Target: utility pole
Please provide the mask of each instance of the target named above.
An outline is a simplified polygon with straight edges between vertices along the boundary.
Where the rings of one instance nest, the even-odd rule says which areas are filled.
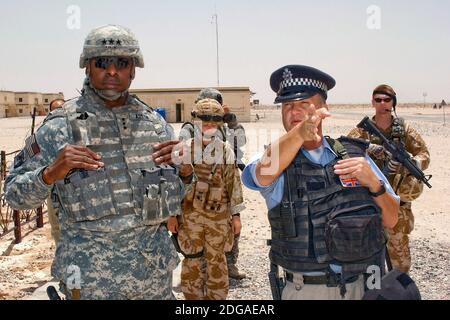
[[[428,94],[426,93],[428,92],[424,92],[423,94],[424,100],[424,109],[426,105],[426,98]]]
[[[217,87],[221,86],[220,85],[220,81],[219,62],[219,39],[218,22],[218,18],[217,11],[215,8],[215,12],[213,16],[212,15],[213,20],[212,23],[216,22],[215,23],[216,29],[216,53],[217,71]]]

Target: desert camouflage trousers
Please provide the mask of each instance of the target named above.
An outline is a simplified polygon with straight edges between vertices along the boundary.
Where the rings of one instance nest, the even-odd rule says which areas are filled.
[[[401,205],[398,215],[398,224],[392,229],[387,229],[389,237],[387,245],[388,250],[391,261],[393,267],[403,272],[408,273],[411,266],[411,257],[409,243],[409,235],[412,231],[414,227],[414,217],[411,208],[411,203],[406,203]]]
[[[226,252],[227,264],[229,266],[235,266],[237,263],[238,258],[239,254],[239,244],[240,234],[236,234],[238,235],[234,235],[234,240],[232,249],[228,252],[229,251]]]
[[[184,295],[187,300],[225,300],[228,294],[229,286],[227,262],[225,252],[230,251],[233,244],[233,236],[231,230],[229,213],[219,213],[204,212],[197,210],[184,213],[180,226],[178,234],[178,239],[180,247],[185,253],[190,255],[203,252],[202,256],[195,258],[185,258],[182,263],[181,280],[181,289]]]

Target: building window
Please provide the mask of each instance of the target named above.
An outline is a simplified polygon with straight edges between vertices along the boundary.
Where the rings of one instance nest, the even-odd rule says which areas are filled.
[[[45,99],[45,103],[48,103],[49,102],[48,99]]]
[[[19,102],[23,102],[23,98],[19,98]]]
[[[38,98],[35,98],[35,104],[38,105]]]
[[[4,100],[6,103],[7,101],[7,97],[5,95]]]
[[[19,109],[19,113],[22,114],[23,113],[23,109]]]
[[[49,111],[46,107],[45,110],[45,112],[48,112]]]

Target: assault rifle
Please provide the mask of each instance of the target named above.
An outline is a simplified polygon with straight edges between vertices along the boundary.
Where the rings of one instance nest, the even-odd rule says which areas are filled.
[[[373,123],[367,116],[356,126],[359,128],[363,129],[369,133],[369,134],[377,136],[383,142],[383,146],[387,152],[391,154],[394,160],[400,163],[416,178],[421,181],[430,188],[432,188],[429,181],[433,175],[425,175],[421,169],[417,167],[417,166],[409,154],[405,149],[404,143],[400,141],[399,143],[391,142],[386,138],[383,134]]]

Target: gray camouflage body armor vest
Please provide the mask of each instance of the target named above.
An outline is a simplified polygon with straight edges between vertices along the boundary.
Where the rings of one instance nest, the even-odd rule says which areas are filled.
[[[112,232],[145,226],[157,225],[167,220],[170,215],[177,215],[181,213],[182,186],[176,169],[170,166],[156,166],[152,158],[153,144],[169,140],[171,138],[159,116],[150,108],[131,95],[128,99],[126,105],[110,109],[106,108],[92,92],[86,91],[80,98],[67,102],[60,113],[56,113],[53,117],[64,116],[67,121],[69,134],[75,144],[85,146],[99,154],[105,166],[95,171],[74,170],[63,180],[56,183],[56,189],[60,204],[67,214],[67,223],[77,228],[92,231]]]
[[[343,158],[352,157],[364,157],[367,144],[361,140],[342,137],[337,140],[330,140],[330,145],[336,144],[342,147],[338,154],[338,158],[332,161],[324,167],[311,161],[300,151],[294,160],[284,172],[285,181],[282,202],[268,212],[272,232],[271,249],[269,255],[271,262],[293,272],[327,271],[329,264],[341,265],[346,278],[365,272],[368,265],[380,265],[381,257],[385,241],[381,217],[381,211],[369,194],[368,188],[358,187],[349,188],[343,187],[338,176],[334,174],[334,165]]]

